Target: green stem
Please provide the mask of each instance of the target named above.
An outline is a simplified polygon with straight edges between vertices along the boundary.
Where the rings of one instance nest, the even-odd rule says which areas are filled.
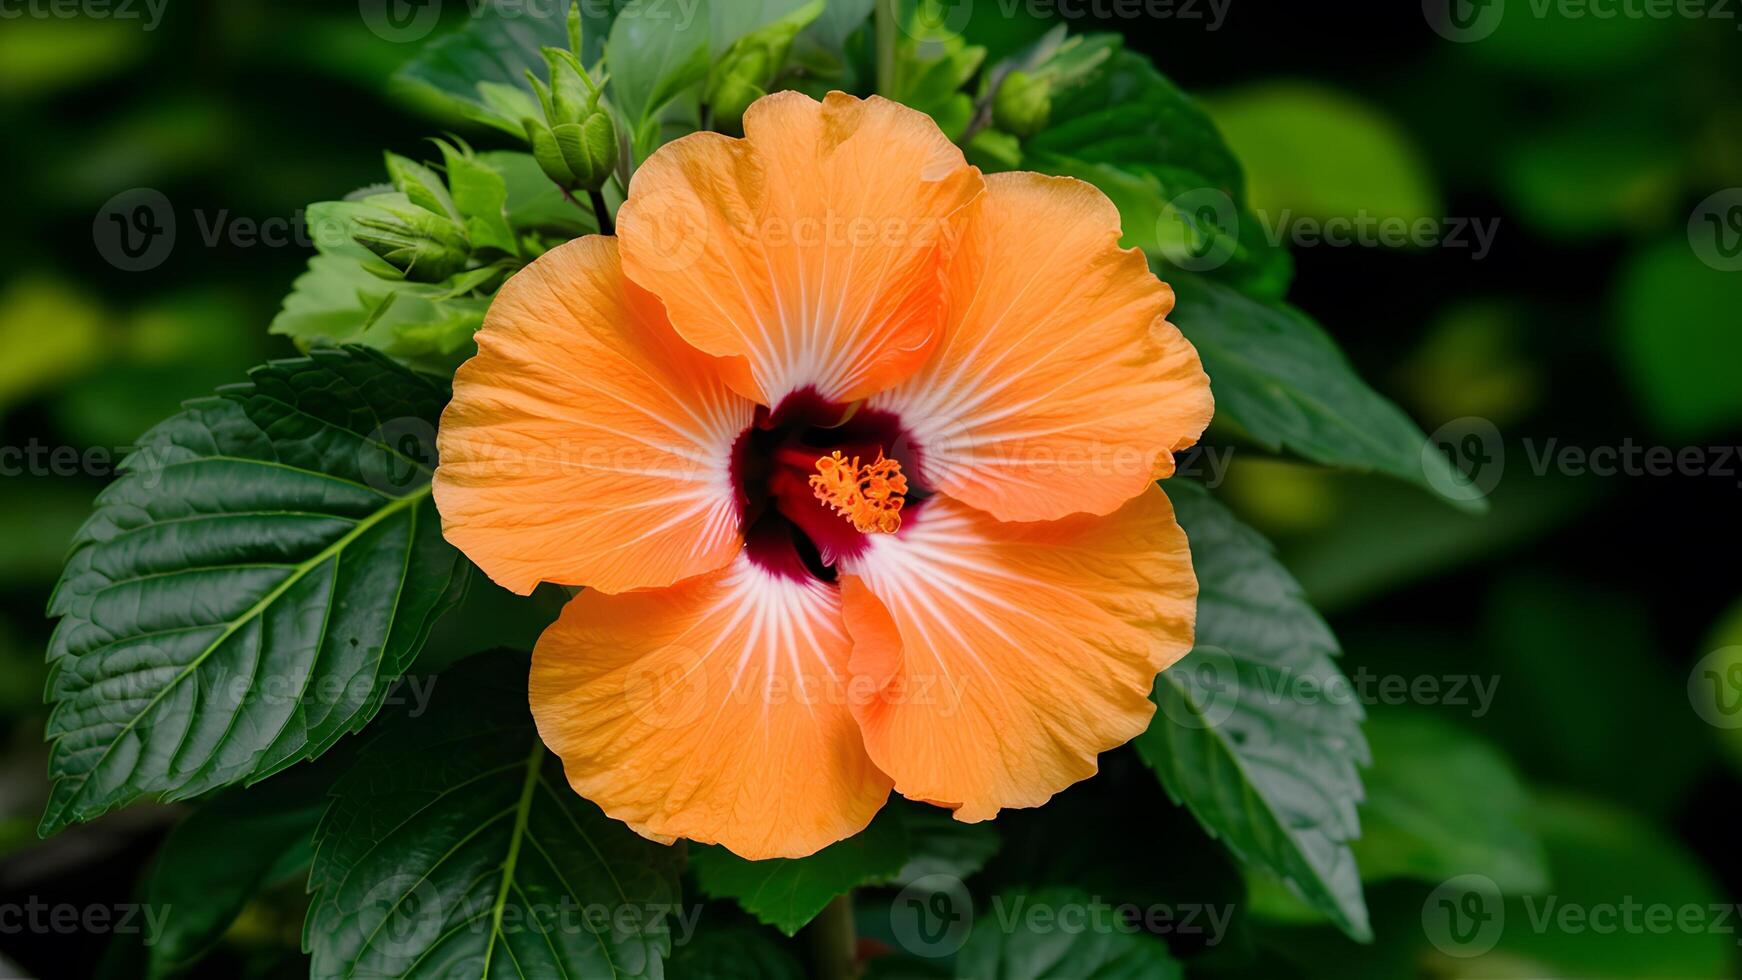
[[[814,969],[813,976],[821,980],[852,980],[857,975],[856,938],[853,916],[852,894],[848,892],[833,899],[806,928]]]
[[[615,235],[614,223],[607,204],[601,190],[592,190],[589,194],[600,235]]]
[[[899,30],[898,19],[899,15],[898,6],[901,0],[876,0],[875,15],[875,26],[877,73],[877,93],[888,98],[894,98],[896,91],[895,79],[897,59],[896,54]]]

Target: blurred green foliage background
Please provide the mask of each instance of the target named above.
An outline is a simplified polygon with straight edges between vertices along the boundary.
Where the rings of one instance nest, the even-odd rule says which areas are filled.
[[[1359,847],[1379,940],[1365,949],[1310,921],[1265,882],[1248,882],[1261,930],[1256,961],[1272,975],[1456,975],[1461,966],[1426,943],[1417,917],[1439,869],[1421,866],[1410,841],[1496,813],[1467,799],[1473,784],[1541,842],[1542,859],[1492,858],[1507,893],[1551,887],[1565,901],[1733,902],[1742,890],[1742,853],[1735,844],[1742,729],[1709,723],[1696,708],[1701,657],[1742,641],[1742,585],[1735,563],[1742,462],[1742,274],[1723,263],[1725,190],[1742,186],[1742,33],[1733,17],[1580,17],[1515,0],[1490,36],[1462,43],[1444,39],[1413,2],[1382,11],[1233,2],[1223,16],[1095,17],[1090,4],[978,2],[966,33],[998,59],[1062,20],[1076,30],[1116,30],[1206,105],[1247,167],[1253,211],[1274,228],[1341,218],[1494,226],[1491,243],[1387,246],[1294,242],[1294,302],[1323,322],[1367,378],[1462,453],[1474,418],[1498,432],[1461,463],[1493,481],[1489,516],[1468,516],[1410,486],[1235,452],[1224,497],[1279,548],[1345,643],[1351,677],[1438,679],[1442,695],[1387,705],[1373,681],[1371,804],[1392,811]],[[264,330],[312,250],[295,232],[302,208],[380,179],[382,148],[420,157],[445,126],[392,92],[388,76],[416,50],[373,33],[355,3],[171,0],[154,30],[134,20],[21,16],[0,22],[0,162],[8,204],[0,252],[0,716],[0,891],[124,901],[168,819],[147,806],[39,844],[33,832],[44,794],[42,609],[70,538],[127,442],[190,398],[291,347]],[[1735,934],[1600,935],[1512,930],[1485,968],[1645,977],[1736,975]],[[177,243],[161,266],[134,274],[102,260],[92,225],[110,197],[137,187],[161,190],[176,213]],[[292,958],[301,911],[256,907],[231,933],[239,961],[267,971]],[[1700,472],[1602,474],[1559,454],[1631,447],[1702,448]],[[34,937],[0,936],[0,955],[41,971],[48,946]],[[1492,684],[1492,704],[1449,703],[1448,678]],[[65,976],[96,968],[97,945],[58,960]],[[1167,835],[1124,845],[1167,853]],[[445,22],[463,20],[464,4],[447,3]]]

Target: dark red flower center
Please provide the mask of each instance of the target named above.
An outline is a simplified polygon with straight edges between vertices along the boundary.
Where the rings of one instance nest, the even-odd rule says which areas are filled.
[[[918,483],[919,453],[895,414],[827,401],[808,388],[787,396],[772,410],[759,406],[754,420],[734,445],[731,471],[737,494],[738,514],[749,557],[764,568],[794,577],[814,577],[833,582],[837,562],[859,555],[868,545],[868,534],[895,530],[904,504],[909,508],[927,493]]]

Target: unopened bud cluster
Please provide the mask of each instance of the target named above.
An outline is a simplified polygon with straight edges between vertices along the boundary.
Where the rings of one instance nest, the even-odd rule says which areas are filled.
[[[355,222],[354,239],[401,272],[408,281],[437,283],[463,270],[470,259],[472,249],[461,219],[442,178],[432,168],[389,152],[386,156],[389,178],[403,200],[385,194],[370,200],[371,210]]]
[[[577,6],[570,9],[570,51],[552,47],[543,48],[548,70],[548,84],[529,71],[527,75],[543,113],[543,119],[527,117],[522,123],[534,157],[545,174],[566,190],[599,191],[615,170],[619,155],[617,129],[609,110],[601,105],[602,89],[576,54],[582,50]]]

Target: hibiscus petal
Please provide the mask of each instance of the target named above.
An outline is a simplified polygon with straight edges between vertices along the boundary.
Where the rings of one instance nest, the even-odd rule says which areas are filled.
[[[929,362],[899,386],[872,397],[869,406],[897,413],[908,428],[919,458],[923,482],[1005,521],[1051,520],[1075,513],[1108,514],[1174,468],[1171,453],[1195,444],[1213,413],[1209,384],[1195,350],[1164,317],[1174,304],[1172,290],[1153,276],[1140,250],[1121,250],[1119,212],[1099,190],[1081,181],[1022,172],[988,176],[986,194],[963,215],[963,238],[948,268],[946,332]]]
[[[562,759],[573,789],[646,837],[719,843],[748,859],[804,856],[863,829],[887,798],[891,781],[871,764],[847,705],[849,644],[840,621],[840,593],[826,582],[782,576],[741,557],[726,568],[662,589],[611,596],[587,591],[573,599],[535,646],[529,697],[541,737]]]
[[[1003,524],[950,498],[934,497],[915,508],[898,535],[873,535],[866,553],[845,563],[841,580],[846,624],[855,644],[850,669],[879,693],[854,699],[853,707],[871,757],[905,796],[956,808],[958,820],[989,820],[1000,808],[1035,806],[1097,770],[1096,756],[1142,733],[1154,709],[1148,697],[1155,675],[1189,651],[1193,636],[1197,590],[1187,543],[1164,493],[1154,486],[1109,516],[1077,516],[1053,522]]]
[[[745,115],[743,140],[703,132],[672,142],[652,155],[638,170],[617,221],[627,274],[662,298],[679,333],[703,351],[738,361],[732,381],[740,392],[772,407],[790,393],[812,387],[828,401],[849,402],[896,382],[922,363],[939,331],[938,281],[949,218],[982,191],[982,178],[928,116],[888,100],[832,93],[821,104],[797,92],[782,92],[757,101]]]
[[[542,581],[585,585],[608,592],[663,585],[725,565],[741,546],[730,463],[733,443],[753,419],[754,405],[723,384],[717,362],[693,350],[673,333],[657,300],[623,277],[614,240],[590,236],[555,248],[512,278],[500,290],[477,337],[479,353],[460,368],[440,427],[434,493],[446,537],[502,586],[525,595]]]

